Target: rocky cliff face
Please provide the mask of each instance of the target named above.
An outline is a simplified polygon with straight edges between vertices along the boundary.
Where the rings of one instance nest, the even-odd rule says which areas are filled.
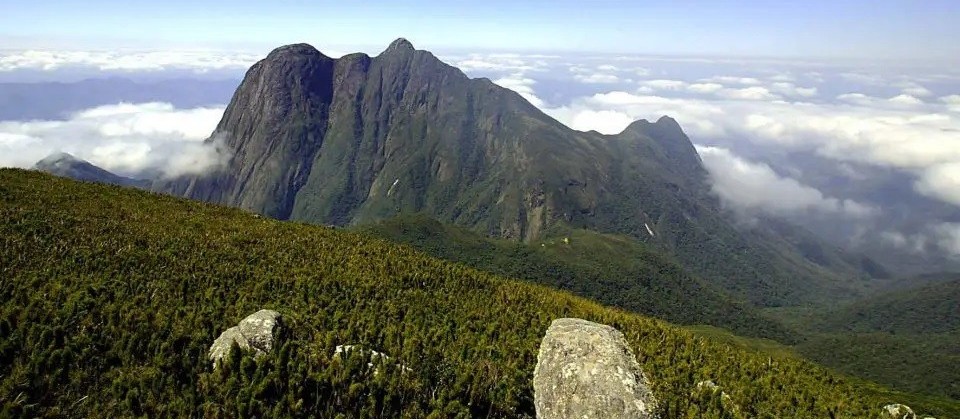
[[[653,418],[657,402],[651,392],[649,384],[621,333],[614,328],[580,319],[563,318],[553,321],[542,341],[534,374],[534,388],[537,417],[541,419],[624,418]]]

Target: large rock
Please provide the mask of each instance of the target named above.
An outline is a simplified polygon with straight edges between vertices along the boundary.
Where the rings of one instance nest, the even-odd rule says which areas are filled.
[[[652,418],[656,407],[656,402],[650,390],[648,382],[622,334],[614,328],[580,319],[564,318],[553,321],[541,343],[533,384],[537,417],[541,419],[592,418]]]
[[[883,411],[884,413],[883,417],[887,418],[906,419],[917,419],[915,412],[908,406],[901,404],[892,404],[884,406]]]
[[[256,357],[271,351],[275,334],[279,332],[280,327],[280,314],[272,310],[261,310],[242,319],[239,324],[224,331],[214,342],[209,349],[208,358],[215,364],[230,353],[231,347],[235,344],[242,350],[248,351],[253,350]]]

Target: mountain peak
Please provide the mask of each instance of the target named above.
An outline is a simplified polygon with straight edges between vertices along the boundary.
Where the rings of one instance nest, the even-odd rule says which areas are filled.
[[[672,129],[676,131],[682,131],[682,130],[678,122],[670,116],[664,115],[657,120],[655,124],[663,127]]]
[[[676,120],[669,116],[664,115],[655,121],[657,122],[651,122],[645,119],[636,120],[628,125],[622,132],[638,132],[647,135],[651,132],[654,131],[662,133],[667,133],[669,132],[683,134],[682,128]]]
[[[268,61],[274,61],[281,60],[293,57],[306,56],[318,56],[327,57],[311,45],[304,43],[298,43],[296,44],[291,44],[282,46],[274,49],[268,54],[265,60]]]
[[[48,168],[70,164],[81,163],[82,161],[74,156],[66,152],[59,151],[53,153],[42,159],[35,164],[35,168],[42,170]]]
[[[78,158],[66,152],[59,151],[51,154],[37,162],[32,169],[59,176],[84,181],[88,181],[112,184],[123,186],[146,187],[148,182],[116,175],[89,162]]]
[[[406,39],[401,37],[393,41],[380,55],[404,54],[411,53],[415,51],[415,49],[411,42]]]

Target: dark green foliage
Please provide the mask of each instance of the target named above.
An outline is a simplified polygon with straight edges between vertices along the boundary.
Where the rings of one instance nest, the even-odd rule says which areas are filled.
[[[815,335],[797,347],[797,351],[804,356],[838,370],[899,389],[910,392],[949,397],[960,401],[960,332],[937,334],[920,334],[860,333],[826,334]]]
[[[746,417],[871,417],[886,403],[897,401],[903,396],[862,387],[804,360],[779,359],[698,338],[666,323],[609,308],[548,288],[511,281],[429,257],[412,249],[347,232],[257,218],[246,212],[109,186],[80,183],[22,170],[0,170],[0,357],[0,416],[193,417],[297,416],[302,417],[530,417],[533,413],[531,380],[538,344],[551,319],[573,315],[615,326],[625,334],[663,404],[663,417],[724,417],[725,406],[714,399],[690,395],[697,381],[710,378],[722,386]],[[236,350],[221,368],[213,370],[206,358],[207,347],[222,330],[262,307],[281,311],[288,329],[269,355],[255,359]],[[364,365],[370,358],[361,352],[333,357],[335,346],[352,343],[388,354],[393,362],[378,361],[372,371]],[[957,416],[956,406],[929,408],[920,404],[919,410]]]
[[[831,367],[903,390],[950,397],[960,400],[960,283],[955,274],[911,280],[924,285],[914,288],[904,288],[904,281],[895,282],[892,290],[837,309],[807,316],[807,321],[803,324],[811,338],[796,348],[801,354]]]
[[[737,301],[688,272],[660,251],[626,237],[602,234],[580,229],[553,228],[547,238],[528,244],[483,237],[466,229],[443,224],[425,215],[408,215],[361,227],[360,230],[397,242],[408,244],[435,257],[462,263],[474,268],[506,277],[523,279],[561,289],[611,305],[681,324],[708,324],[730,329],[742,335],[769,338],[792,344],[798,337],[776,322],[761,316],[744,303]]]
[[[921,334],[960,331],[960,279],[955,279],[950,281],[925,285],[918,288],[892,291],[859,301],[824,316],[814,327],[819,330],[834,331],[871,332],[877,331],[901,334]]]

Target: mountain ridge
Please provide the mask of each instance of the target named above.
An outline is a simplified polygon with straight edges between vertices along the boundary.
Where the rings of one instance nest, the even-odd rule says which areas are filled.
[[[721,213],[719,202],[710,192],[708,176],[693,145],[674,118],[632,122],[621,134],[611,136],[572,130],[536,108],[518,94],[484,79],[474,79],[400,38],[375,57],[355,53],[333,60],[306,43],[279,47],[250,68],[211,138],[224,136],[232,157],[220,172],[156,183],[153,190],[190,198],[240,207],[276,218],[332,225],[360,225],[407,213],[428,213],[441,221],[464,226],[485,235],[529,242],[544,238],[551,226],[562,225],[631,236],[675,254],[688,268],[757,305],[785,305],[855,294],[861,285],[846,277],[870,277],[858,267],[842,261],[836,271],[807,260],[791,244],[738,230]]]
[[[147,188],[152,183],[148,180],[142,180],[118,175],[97,166],[85,160],[77,158],[71,154],[62,151],[53,153],[37,162],[31,169],[77,180],[141,188]]]

